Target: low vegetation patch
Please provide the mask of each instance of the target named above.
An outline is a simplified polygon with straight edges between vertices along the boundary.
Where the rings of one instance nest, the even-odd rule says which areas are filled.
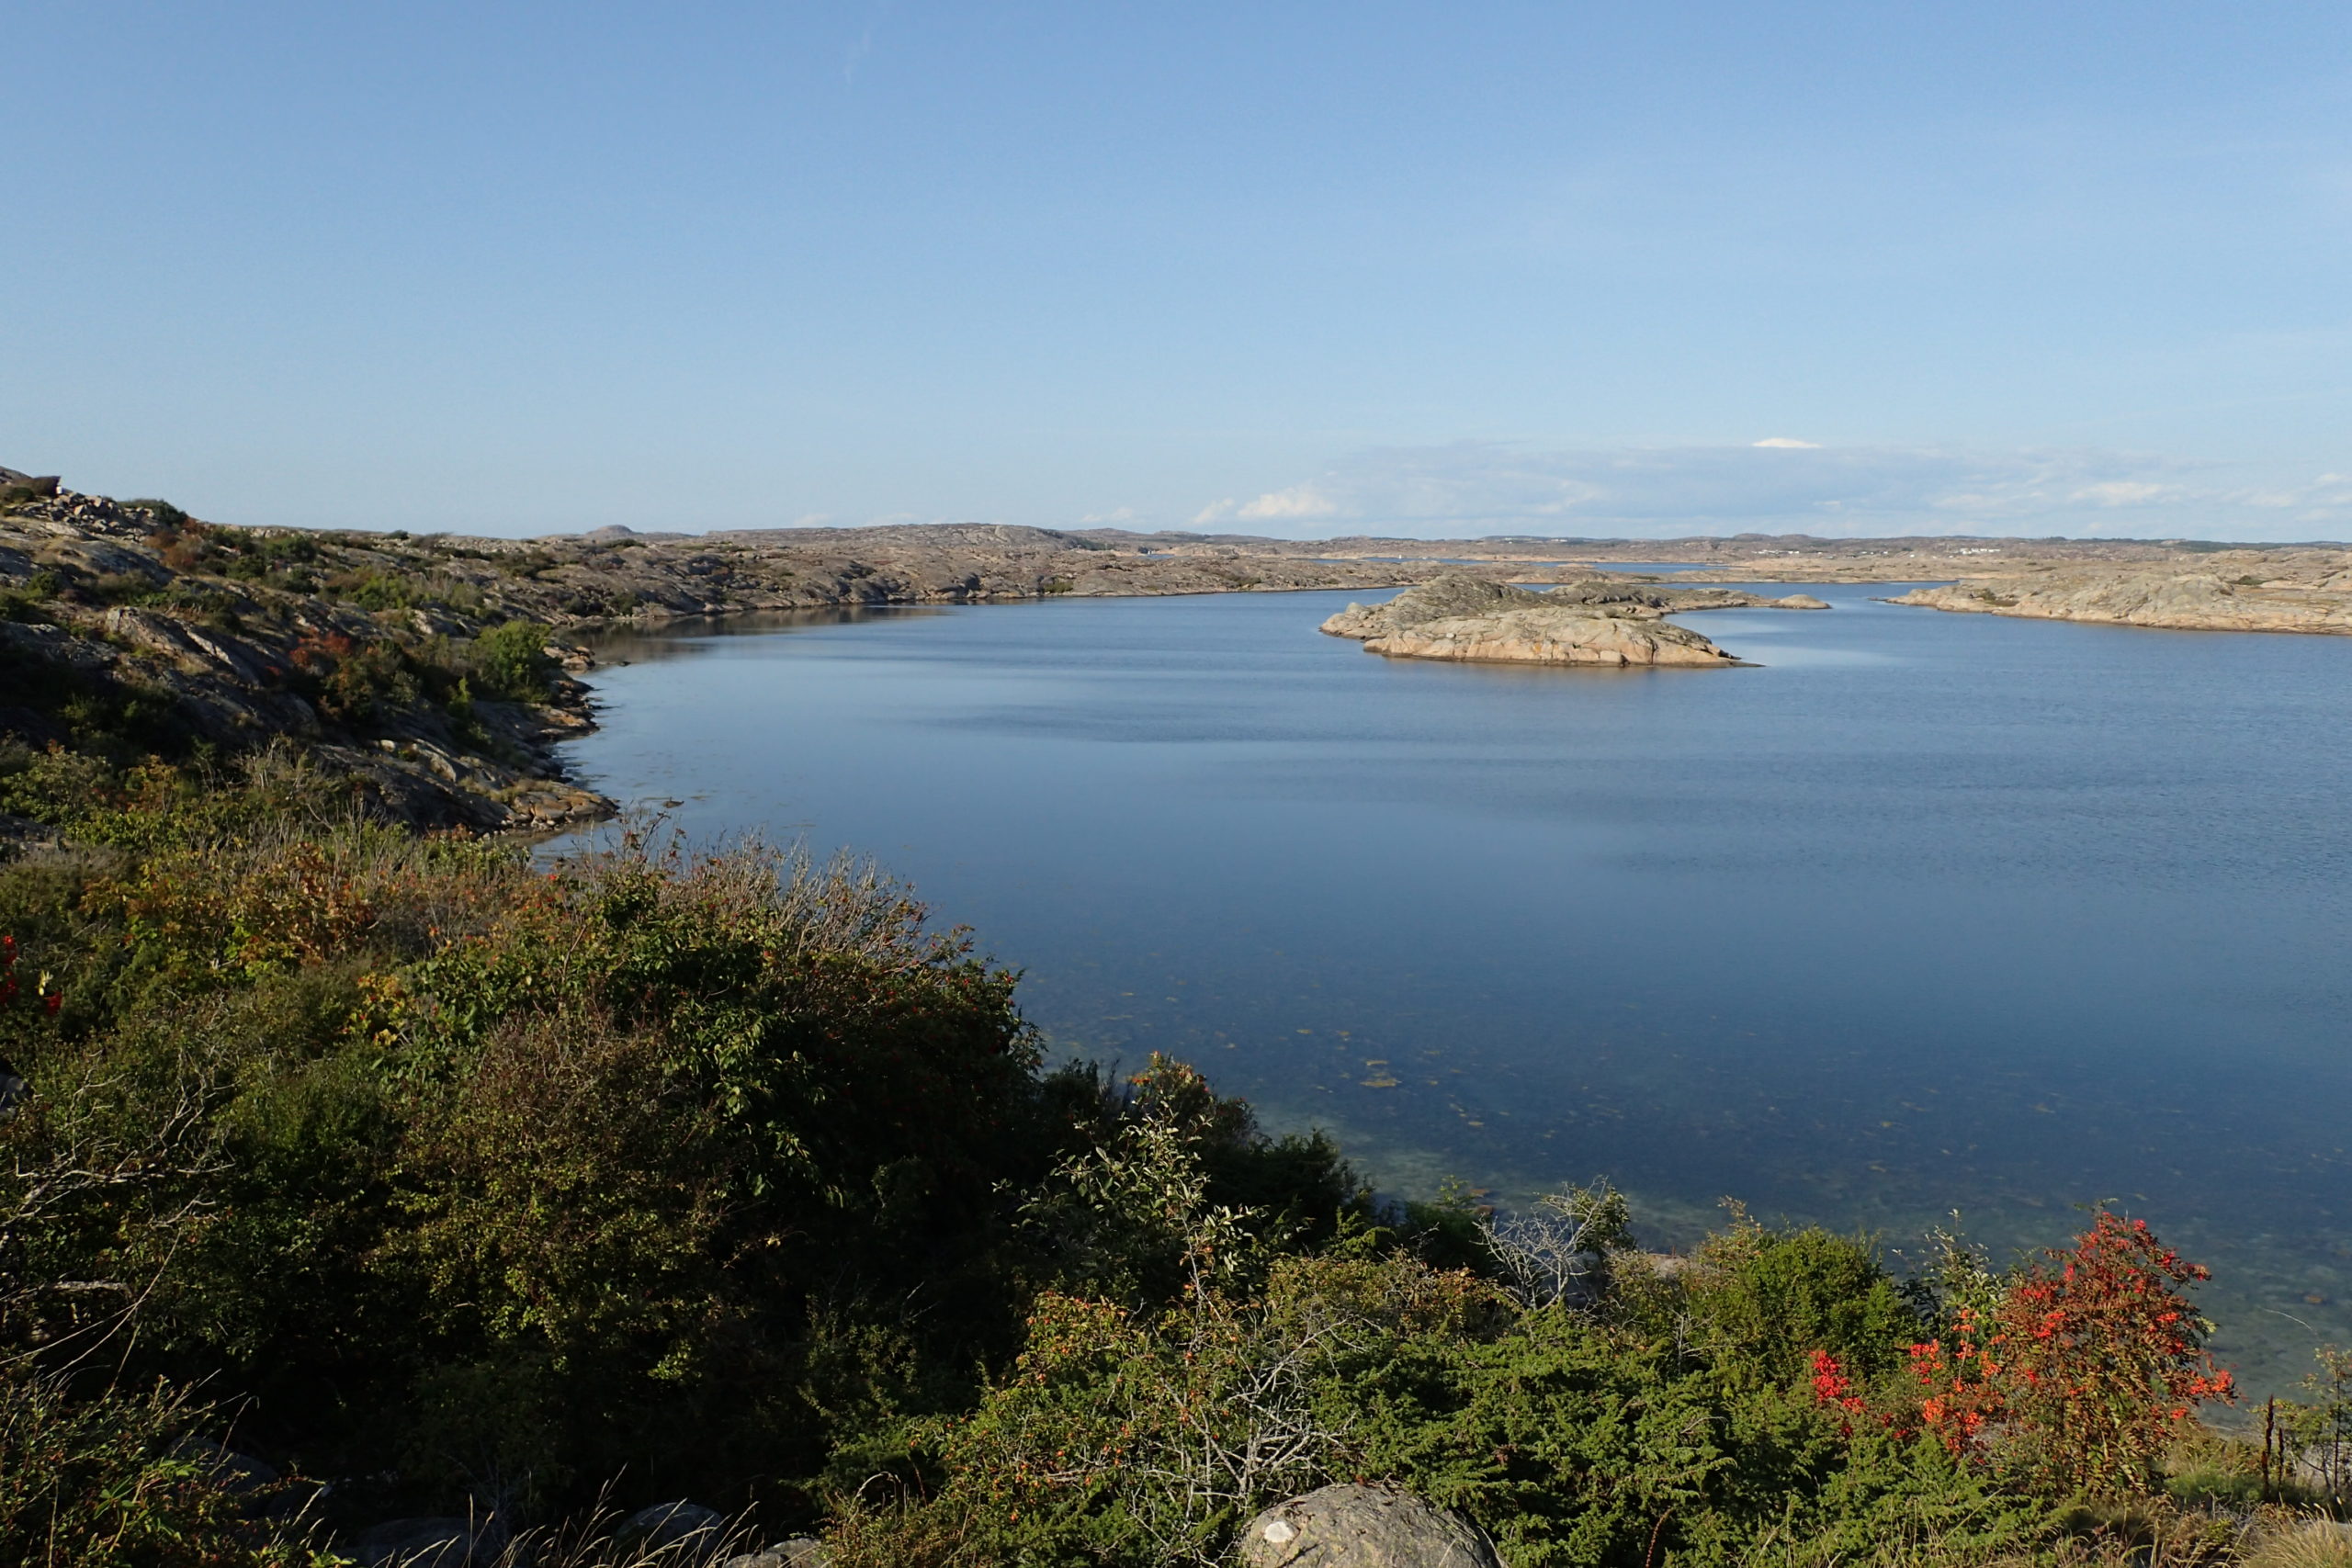
[[[836,1568],[1225,1563],[1258,1510],[1336,1481],[1402,1486],[1484,1530],[1510,1564],[2337,1563],[2352,1469],[2352,1357],[2330,1351],[2301,1400],[2266,1404],[2252,1439],[2205,1424],[2236,1392],[2206,1355],[2193,1293],[2205,1276],[2134,1214],[2098,1211],[2071,1247],[2002,1269],[1950,1237],[1935,1271],[1899,1276],[1870,1239],[1729,1217],[1687,1258],[1642,1252],[1623,1198],[1600,1184],[1496,1216],[1456,1188],[1426,1203],[1380,1202],[1322,1134],[1272,1135],[1186,1066],[1158,1058],[1132,1079],[1047,1062],[1003,972],[874,868],[745,844],[707,852],[633,835],[548,864],[512,843],[419,828],[357,785],[364,763],[474,768],[565,686],[543,625],[501,596],[570,563],[542,550],[217,528],[150,501],[99,507],[84,556],[16,559],[0,611],[0,1562],[85,1568],[322,1568],[386,1519],[454,1516],[507,1568],[663,1561],[635,1510],[690,1497],[724,1514],[733,1540],[820,1533]],[[558,592],[622,613],[629,590],[555,583]]]
[[[1898,1279],[1866,1239],[1733,1219],[1691,1258],[1663,1266],[1633,1247],[1623,1201],[1600,1188],[1497,1220],[1465,1200],[1382,1207],[1320,1135],[1271,1137],[1186,1066],[1161,1060],[1129,1083],[1045,1062],[1002,973],[873,869],[744,846],[708,854],[632,838],[547,869],[508,847],[355,820],[329,784],[283,760],[210,779],[151,766],[73,824],[66,845],[0,864],[6,1119],[0,1125],[0,1557],[38,1562],[289,1562],[396,1515],[490,1513],[519,1529],[685,1495],[784,1529],[828,1530],[838,1564],[1220,1562],[1257,1509],[1333,1479],[1394,1482],[1472,1519],[1514,1564],[2077,1559],[2195,1549],[2198,1561],[2300,1551],[2263,1519],[2340,1503],[2348,1393],[2341,1364],[2257,1444],[2214,1437],[2197,1414],[2233,1393],[2205,1356],[2190,1292],[2202,1275],[2136,1218],[2101,1211],[2072,1249],[2001,1272],[1954,1241],[1934,1278]],[[260,1492],[220,1453],[262,1454],[280,1478]]]

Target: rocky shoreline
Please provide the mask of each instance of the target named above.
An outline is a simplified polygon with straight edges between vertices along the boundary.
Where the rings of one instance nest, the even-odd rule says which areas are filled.
[[[308,761],[348,778],[373,808],[413,823],[544,834],[609,815],[613,803],[567,779],[554,747],[594,728],[589,651],[575,635],[707,619],[847,608],[1254,592],[1410,589],[1382,606],[1351,605],[1323,626],[1386,657],[1604,667],[1724,667],[1741,661],[1666,615],[1717,607],[1826,607],[1702,584],[1737,581],[1945,581],[1892,601],[1942,610],[2189,629],[2352,633],[2352,551],[2317,546],[2233,550],[2185,541],[1823,540],[1792,535],[1652,541],[1500,537],[1435,541],[1360,536],[1299,542],[1245,536],[976,525],[641,534],[624,527],[529,539],[231,527],[197,522],[166,502],[119,502],[0,468],[0,656],[30,683],[170,708],[181,729],[222,754],[294,736]],[[390,649],[412,663],[520,621],[547,629],[544,653],[560,666],[541,694],[419,703],[398,681],[363,722],[322,712],[313,700],[322,649]],[[0,694],[0,736],[36,749],[68,741],[57,712]],[[1601,563],[1693,562],[1668,581]]]
[[[594,662],[585,649],[549,641],[537,649],[546,674],[527,699],[467,694],[455,703],[427,701],[413,672],[437,649],[474,639],[506,618],[481,604],[472,615],[442,602],[368,608],[368,596],[321,593],[322,583],[245,576],[249,556],[208,557],[196,526],[145,506],[61,491],[0,516],[0,744],[31,750],[84,749],[94,726],[175,739],[220,759],[291,749],[290,764],[340,778],[361,810],[415,827],[547,833],[611,816],[614,803],[568,780],[555,747],[594,728],[590,690],[575,677]],[[355,570],[314,547],[300,554],[302,569]],[[370,674],[382,690],[333,681],[342,663]],[[21,839],[23,823],[0,818],[0,832]],[[360,580],[368,587],[401,580],[381,574]]]
[[[1971,577],[1951,584],[1918,588],[1888,602],[1946,611],[2168,629],[2352,635],[2352,560],[2335,552],[2241,552],[2210,557],[2204,570],[2184,570],[2172,565],[2047,568],[2013,574]]]

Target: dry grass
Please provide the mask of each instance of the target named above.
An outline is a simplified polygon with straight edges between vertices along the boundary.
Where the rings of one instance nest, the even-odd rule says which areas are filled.
[[[2243,1559],[2245,1568],[2352,1568],[2352,1525],[2326,1520],[2306,1520],[2267,1530]]]
[[[469,1559],[454,1548],[427,1549],[394,1564],[392,1568],[718,1568],[736,1557],[773,1551],[747,1516],[657,1545],[632,1539],[627,1528],[630,1517],[602,1506],[585,1518],[568,1524],[517,1532],[489,1555],[479,1547]]]

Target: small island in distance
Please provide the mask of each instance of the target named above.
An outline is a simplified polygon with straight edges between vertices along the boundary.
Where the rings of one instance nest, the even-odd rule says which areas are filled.
[[[1929,584],[1896,601],[1940,609],[2176,628],[2342,633],[2352,630],[2352,546],[2337,542],[2227,545],[2208,541],[1951,536],[1838,539],[1755,533],[1644,539],[1510,535],[1441,539],[1370,535],[1289,540],[1246,534],[966,524],[641,532],[624,525],[523,539],[440,533],[232,528],[261,553],[283,556],[303,539],[351,570],[423,570],[550,626],[648,625],[703,615],[848,606],[995,602],[1040,598],[1403,588],[1452,572],[1510,583],[1590,586],[1596,570],[1672,563],[1677,584],[1830,581]],[[91,547],[136,547],[152,526],[48,478],[0,467],[0,576],[21,579],[51,566],[106,568]],[[304,574],[289,557],[271,568],[289,583]],[[1708,607],[1683,598],[1674,610]]]
[[[1807,594],[1773,598],[1714,588],[1678,589],[1603,572],[1540,592],[1454,571],[1442,574],[1375,606],[1354,604],[1322,623],[1325,634],[1361,640],[1368,651],[1394,658],[1629,668],[1638,666],[1727,667],[1743,662],[1696,632],[1664,620],[1669,613],[1748,606],[1819,611],[1828,604]]]
[[[582,673],[595,658],[572,634],[757,615],[854,608],[1208,593],[1406,589],[1409,594],[1330,617],[1323,629],[1392,657],[1571,665],[1724,667],[1741,661],[1667,615],[1723,607],[1824,608],[1806,594],[1775,597],[1710,584],[1821,581],[1920,584],[1892,602],[1944,610],[2185,629],[2352,632],[2352,548],[2329,543],[2225,547],[2196,541],[1920,538],[1837,540],[1758,534],[1646,540],[1500,536],[1442,541],[1365,536],[1296,541],[1251,536],[978,524],[643,533],[619,526],[526,539],[241,526],[203,522],[164,501],[119,501],[0,467],[0,646],[31,673],[0,709],[0,728],[36,747],[69,739],[58,713],[99,694],[168,690],[181,727],[232,752],[288,728],[330,731],[312,754],[404,819],[546,832],[608,814],[610,802],[565,780],[550,747],[594,728],[583,688],[561,680],[514,702],[505,674],[448,663],[445,649],[503,634],[521,656]],[[1630,570],[1671,561],[1672,576]]]

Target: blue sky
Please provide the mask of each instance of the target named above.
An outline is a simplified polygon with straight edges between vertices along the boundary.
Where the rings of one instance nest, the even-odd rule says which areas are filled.
[[[527,534],[607,525],[690,528],[958,519],[1332,533],[1984,532],[2285,538],[2352,537],[2352,7],[2338,4],[1214,5],[52,5],[0,0],[10,81],[0,105],[0,461],[114,494],[159,493],[222,521]]]

